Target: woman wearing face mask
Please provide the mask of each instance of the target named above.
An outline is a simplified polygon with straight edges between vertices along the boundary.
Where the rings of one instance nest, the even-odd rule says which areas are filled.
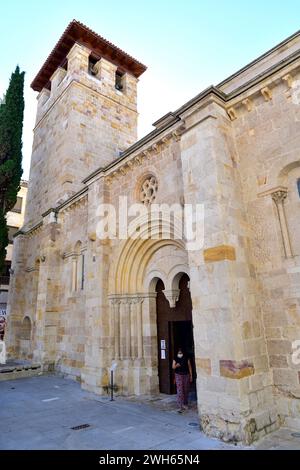
[[[178,412],[182,413],[182,412],[188,408],[188,403],[189,383],[193,381],[192,373],[192,369],[190,360],[180,347],[176,357],[173,361],[172,368],[175,372],[175,377],[177,393],[177,403],[179,407]]]

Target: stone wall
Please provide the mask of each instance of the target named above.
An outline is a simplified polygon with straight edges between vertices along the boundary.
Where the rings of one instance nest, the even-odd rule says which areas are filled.
[[[85,346],[87,333],[85,330],[86,300],[86,291],[88,279],[87,266],[87,197],[85,196],[75,204],[71,205],[60,212],[58,219],[59,228],[59,236],[57,241],[57,245],[59,252],[59,264],[58,268],[61,286],[59,300],[60,312],[57,330],[57,349],[55,361],[57,370],[69,377],[76,377],[79,381],[84,363]]]
[[[249,253],[252,267],[257,276],[260,307],[263,317],[263,325],[267,348],[269,365],[272,372],[272,379],[278,410],[283,417],[287,417],[286,423],[299,426],[300,420],[299,412],[300,403],[294,398],[300,398],[299,365],[292,362],[293,342],[300,338],[300,292],[299,288],[300,272],[300,259],[299,255],[300,245],[300,199],[296,181],[300,176],[300,129],[298,95],[299,72],[296,68],[293,72],[293,80],[288,87],[287,80],[273,80],[269,86],[270,94],[265,96],[258,92],[251,96],[251,110],[240,109],[237,119],[233,121],[233,129],[235,138],[245,206],[247,212]],[[255,338],[255,325],[250,323],[247,334]]]

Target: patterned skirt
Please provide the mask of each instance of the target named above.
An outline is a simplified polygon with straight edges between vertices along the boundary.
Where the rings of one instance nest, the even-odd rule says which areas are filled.
[[[177,403],[180,408],[181,408],[188,405],[189,384],[189,374],[184,375],[176,374],[175,372],[175,377],[177,393]]]

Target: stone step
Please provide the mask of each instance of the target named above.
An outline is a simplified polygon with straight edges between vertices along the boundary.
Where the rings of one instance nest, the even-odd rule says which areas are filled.
[[[42,375],[42,369],[41,364],[28,364],[24,365],[2,365],[0,368],[0,381],[10,380],[14,380],[20,378],[32,377],[35,376]]]

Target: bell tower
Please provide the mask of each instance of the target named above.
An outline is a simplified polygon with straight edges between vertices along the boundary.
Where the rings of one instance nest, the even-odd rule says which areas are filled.
[[[103,167],[116,160],[122,152],[137,140],[137,87],[138,77],[146,70],[145,66],[82,24],[74,20],[70,23],[30,86],[38,93],[37,117],[35,125],[25,226],[30,226],[36,223],[48,209],[56,207],[83,187],[82,180],[98,168]]]

